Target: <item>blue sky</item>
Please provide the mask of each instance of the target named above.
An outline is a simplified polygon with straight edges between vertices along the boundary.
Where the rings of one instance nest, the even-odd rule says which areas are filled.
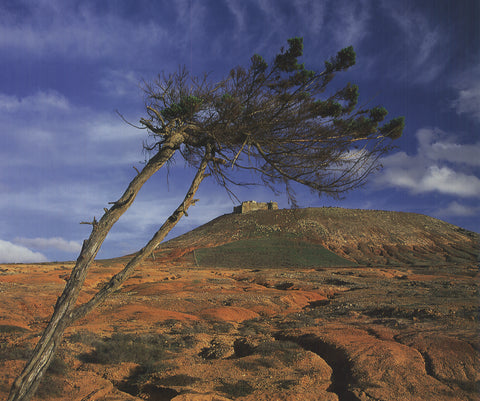
[[[334,83],[358,83],[361,101],[384,105],[392,116],[406,116],[406,128],[395,149],[383,159],[384,170],[371,177],[367,185],[336,200],[311,194],[309,190],[297,188],[300,207],[334,206],[414,212],[430,215],[471,230],[480,231],[480,139],[480,33],[478,23],[480,8],[479,1],[315,0],[205,0],[131,1],[1,0],[0,5],[0,203],[0,263],[76,259],[83,239],[89,236],[90,227],[78,223],[100,217],[108,203],[119,198],[145,158],[142,148],[146,133],[122,122],[115,109],[135,124],[144,115],[141,82],[153,80],[159,72],[171,72],[183,64],[195,74],[210,72],[212,79],[224,77],[235,65],[246,65],[255,52],[270,61],[289,37],[303,36],[306,68],[322,70],[323,62],[343,47],[354,45],[358,63],[346,73],[336,76]],[[179,158],[167,173],[161,172],[145,185],[132,208],[117,222],[98,257],[114,257],[139,250],[180,202],[193,174]],[[173,232],[175,236],[232,210],[234,203],[223,190],[207,180],[198,193],[200,200]],[[275,195],[260,186],[236,191],[240,200],[277,201],[282,208],[289,207],[285,194]]]

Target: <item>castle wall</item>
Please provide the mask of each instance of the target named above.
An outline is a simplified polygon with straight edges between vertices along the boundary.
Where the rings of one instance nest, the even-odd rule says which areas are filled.
[[[277,202],[263,202],[249,201],[245,201],[239,206],[234,207],[234,213],[242,214],[247,213],[258,210],[278,210],[278,206]]]

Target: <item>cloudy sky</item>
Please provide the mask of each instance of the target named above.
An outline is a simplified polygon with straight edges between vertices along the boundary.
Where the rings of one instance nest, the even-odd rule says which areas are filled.
[[[108,202],[117,200],[146,158],[141,148],[146,134],[122,122],[115,110],[134,123],[144,116],[141,80],[151,81],[161,72],[171,72],[183,64],[195,74],[210,72],[212,79],[223,77],[236,65],[246,65],[255,52],[270,60],[289,37],[303,36],[306,68],[322,70],[323,62],[342,48],[353,44],[357,54],[357,66],[335,78],[340,83],[349,81],[359,84],[361,101],[384,105],[392,116],[406,116],[406,129],[395,150],[383,159],[384,170],[370,178],[368,185],[337,200],[312,195],[308,190],[297,190],[300,207],[329,206],[405,211],[427,214],[471,230],[480,231],[480,139],[480,59],[479,32],[480,3],[476,0],[436,0],[414,1],[382,0],[128,0],[102,1],[36,0],[1,0],[0,5],[0,229],[0,263],[76,259],[82,240],[88,237],[91,227],[78,223],[100,217]],[[169,171],[160,173],[144,186],[134,206],[119,220],[101,250],[100,257],[118,256],[140,249],[182,199],[193,173],[179,160]],[[198,193],[200,200],[173,232],[179,234],[232,210],[233,202],[222,189],[207,181]],[[289,207],[285,195],[274,195],[261,186],[237,191],[240,200],[278,201],[281,207]]]

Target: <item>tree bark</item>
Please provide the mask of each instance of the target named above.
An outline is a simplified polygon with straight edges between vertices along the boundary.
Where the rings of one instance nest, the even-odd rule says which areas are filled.
[[[159,151],[149,161],[138,175],[133,179],[120,199],[108,210],[98,222],[94,219],[92,223],[93,228],[89,238],[84,241],[82,249],[63,292],[57,301],[50,321],[41,338],[37,344],[32,356],[17,379],[13,384],[7,401],[27,401],[33,396],[62,339],[64,331],[72,321],[72,312],[87,275],[90,266],[112,226],[130,206],[144,183],[170,159],[185,139],[183,133],[172,133],[162,145]]]
[[[205,176],[205,172],[208,162],[211,158],[209,149],[207,149],[205,156],[200,165],[189,189],[183,201],[172,214],[163,224],[146,245],[146,246],[139,251],[135,255],[120,272],[114,275],[90,300],[74,309],[71,315],[72,322],[83,317],[93,309],[120,286],[133,273],[136,266],[148,257],[158,246],[186,212],[190,206],[194,205],[197,200],[193,198]]]

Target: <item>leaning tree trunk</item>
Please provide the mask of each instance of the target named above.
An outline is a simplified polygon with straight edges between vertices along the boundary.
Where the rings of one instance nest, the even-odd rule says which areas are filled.
[[[172,133],[162,145],[160,149],[131,182],[121,198],[109,209],[105,209],[105,215],[98,221],[94,218],[92,224],[92,231],[88,239],[84,241],[82,249],[63,292],[57,301],[50,321],[35,349],[32,356],[17,379],[13,383],[9,397],[6,401],[27,401],[33,396],[58,347],[61,343],[64,331],[72,322],[74,308],[80,291],[84,283],[90,266],[112,226],[130,206],[144,183],[172,157],[184,140],[184,133]]]

